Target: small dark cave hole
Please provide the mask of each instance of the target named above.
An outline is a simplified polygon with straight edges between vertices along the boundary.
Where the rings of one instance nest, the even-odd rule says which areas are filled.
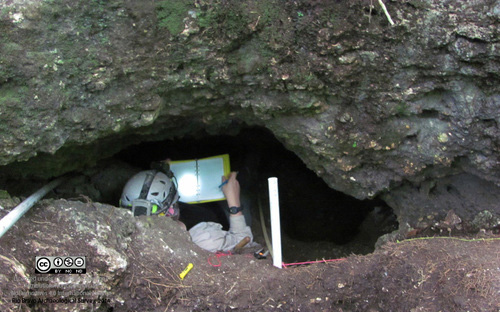
[[[373,16],[378,14],[378,10],[372,5],[368,7],[364,7],[363,9],[365,13]]]
[[[434,109],[424,109],[419,115],[419,117],[424,118],[429,118],[438,119],[440,115],[440,112]]]
[[[359,254],[366,254],[373,251],[376,240],[382,235],[397,229],[397,222],[392,210],[380,199],[361,201],[332,189],[303,163],[300,158],[285,148],[266,128],[252,127],[243,129],[236,135],[210,135],[204,134],[156,142],[146,142],[132,146],[120,152],[115,158],[142,169],[148,169],[151,162],[168,158],[176,160],[202,158],[225,153],[230,154],[232,171],[237,171],[242,191],[250,201],[252,217],[252,229],[257,242],[265,244],[260,224],[258,204],[259,198],[263,208],[265,219],[269,220],[267,189],[267,178],[274,176],[278,178],[279,184],[282,234],[283,244],[283,257],[285,261],[304,261],[316,258],[341,257],[354,253]],[[229,227],[217,202],[202,205],[218,213],[224,228]]]

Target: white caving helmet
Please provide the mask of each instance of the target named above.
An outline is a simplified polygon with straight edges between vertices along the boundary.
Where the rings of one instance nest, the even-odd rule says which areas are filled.
[[[173,204],[177,202],[179,198],[177,188],[173,180],[164,173],[156,170],[146,170],[138,173],[129,179],[123,190],[120,201],[120,206],[131,209],[134,216],[143,215],[156,215],[162,213],[168,216],[176,217],[179,213],[178,208],[174,208]]]

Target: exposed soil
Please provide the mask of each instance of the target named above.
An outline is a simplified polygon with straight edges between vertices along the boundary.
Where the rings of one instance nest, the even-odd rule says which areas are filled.
[[[375,253],[367,256],[352,256],[340,261],[317,264],[280,270],[272,267],[270,261],[255,262],[251,257],[242,256],[220,257],[221,267],[214,268],[206,264],[197,269],[203,272],[197,276],[186,278],[185,282],[178,284],[180,290],[175,299],[169,298],[172,311],[186,310],[211,311],[241,310],[258,311],[499,311],[499,243],[491,241],[466,241],[444,239],[418,240],[388,245]],[[160,286],[156,291],[161,292]]]
[[[185,258],[166,266],[163,261],[157,261],[154,265],[161,273],[157,275],[143,274],[148,269],[136,262],[132,267],[132,276],[124,282],[143,294],[128,303],[136,311],[141,306],[151,306],[156,311],[376,311],[500,311],[500,240],[498,235],[483,239],[450,237],[418,238],[387,244],[372,254],[366,255],[354,255],[341,259],[330,259],[312,264],[291,266],[281,269],[273,267],[271,258],[257,260],[252,253],[230,255],[226,254],[215,255],[201,251],[195,246],[190,247],[198,255]],[[318,244],[308,245],[298,242],[304,253],[318,254]],[[176,275],[190,262],[195,266],[182,282]],[[152,254],[152,259],[162,259],[162,252]],[[133,246],[137,253],[141,246]]]
[[[203,251],[189,241],[189,236],[168,218],[152,217],[134,218],[121,209],[97,203],[59,200],[47,200],[36,206],[26,215],[0,240],[1,290],[1,311],[234,311],[500,311],[500,236],[489,231],[466,237],[417,237],[399,242],[389,242],[369,255],[351,255],[344,259],[278,269],[273,266],[271,258],[256,260],[251,250],[242,254],[213,254]],[[79,296],[55,296],[54,300],[103,299],[108,303],[15,303],[10,293],[14,290],[28,290],[33,283],[35,255],[54,255],[85,254],[88,258],[87,274],[55,277],[47,283],[56,283],[60,289],[72,285],[86,285],[84,289],[101,289],[105,294],[99,297]],[[193,268],[182,281],[178,274],[191,262]],[[106,247],[105,252],[91,246],[92,236]],[[86,225],[97,228],[96,233],[87,232]],[[8,209],[3,202],[2,217]],[[25,300],[38,298],[33,295]]]

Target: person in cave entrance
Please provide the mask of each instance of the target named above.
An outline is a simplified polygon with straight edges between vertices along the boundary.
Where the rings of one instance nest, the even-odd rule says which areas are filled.
[[[175,220],[185,229],[189,232],[193,242],[202,248],[211,252],[227,251],[253,242],[253,236],[251,230],[246,221],[240,199],[240,185],[237,179],[237,173],[232,171],[228,177],[222,177],[223,184],[222,189],[226,199],[226,209],[229,214],[229,230],[225,231],[214,211],[202,207],[179,202],[179,195],[173,179],[173,173],[169,170],[166,162],[153,164],[153,170],[142,171],[130,178],[123,190],[119,206],[132,210],[134,216],[145,215],[165,215]]]

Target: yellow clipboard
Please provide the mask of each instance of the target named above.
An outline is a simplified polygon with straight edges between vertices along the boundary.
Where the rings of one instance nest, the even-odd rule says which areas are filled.
[[[225,200],[225,198],[221,188],[219,188],[222,176],[228,176],[231,171],[230,164],[229,154],[224,154],[205,158],[186,160],[170,161],[170,169],[176,178],[180,197],[179,201],[189,203],[202,203]]]

